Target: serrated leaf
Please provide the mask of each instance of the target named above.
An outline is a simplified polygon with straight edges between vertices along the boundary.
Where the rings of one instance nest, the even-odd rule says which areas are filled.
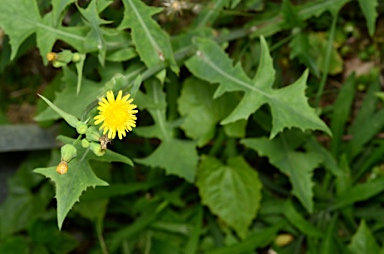
[[[199,192],[202,199],[202,203],[208,206],[212,212],[220,217],[225,222],[236,231],[239,236],[244,239],[247,234],[248,228],[255,217],[259,208],[261,199],[261,191],[262,185],[255,170],[245,161],[243,157],[235,157],[229,158],[227,164],[223,164],[214,157],[203,156],[197,172],[197,179],[196,184],[199,189]]]
[[[364,15],[366,20],[366,24],[368,28],[368,33],[369,31],[370,36],[373,36],[375,32],[375,26],[376,20],[378,16],[377,8],[378,4],[378,0],[358,0],[358,2],[362,11]]]
[[[300,27],[303,25],[301,18],[298,14],[296,10],[291,3],[290,0],[284,0],[282,4],[281,12],[284,19],[284,28],[287,29],[287,28]]]
[[[215,88],[214,86],[210,86],[206,82],[193,77],[188,79],[184,82],[178,102],[178,109],[180,113],[184,118],[181,128],[185,131],[187,136],[196,140],[197,140],[197,145],[201,147],[214,137],[216,130],[216,126],[225,116],[229,114],[238,101],[237,98],[228,94],[216,99],[212,98]],[[236,126],[239,130],[244,129],[245,126]]]
[[[56,27],[60,22],[63,16],[63,12],[66,8],[66,7],[72,3],[76,2],[76,0],[51,0],[52,10],[53,25]]]
[[[222,8],[229,5],[231,1],[227,0],[213,0],[206,4],[207,7],[202,10],[199,14],[197,18],[196,18],[191,26],[191,30],[199,29],[212,26],[213,24],[219,16]]]
[[[352,239],[349,245],[348,244],[348,248],[353,254],[370,253],[379,253],[380,249],[371,231],[366,224],[365,220],[362,220],[356,232],[352,237]]]
[[[271,164],[278,168],[283,173],[287,175],[293,187],[292,193],[297,197],[308,212],[313,212],[313,192],[312,188],[313,186],[312,177],[315,167],[322,161],[322,157],[320,154],[312,152],[301,152],[295,151],[295,148],[291,145],[296,141],[292,140],[295,138],[293,131],[291,136],[288,134],[282,134],[273,140],[269,140],[266,138],[250,138],[241,140],[241,143],[257,152],[261,156],[267,156]]]
[[[212,83],[221,83],[215,92],[214,99],[226,92],[237,91],[242,91],[246,93],[241,101],[228,117],[220,123],[225,124],[230,123],[242,119],[246,119],[266,102],[271,108],[273,119],[273,126],[271,131],[270,138],[274,137],[285,128],[297,127],[302,130],[311,129],[321,130],[331,135],[330,129],[320,119],[309,105],[305,96],[306,81],[309,71],[305,71],[301,77],[292,85],[279,89],[272,89],[273,82],[275,78],[275,71],[273,68],[273,62],[265,39],[261,36],[261,57],[259,66],[255,78],[252,80],[246,75],[240,65],[232,66],[232,62],[218,45],[209,39],[198,38],[194,41],[198,49],[198,53],[187,61],[186,65],[191,72],[196,76]]]
[[[147,157],[139,159],[135,159],[135,162],[146,165],[152,167],[159,167],[164,168],[167,174],[177,175],[178,176],[185,179],[187,181],[192,183],[194,181],[195,177],[198,159],[195,142],[172,139],[168,141],[163,141],[155,151]]]
[[[78,7],[78,9],[84,18],[85,18],[86,22],[91,29],[87,35],[85,43],[85,48],[87,52],[92,51],[98,51],[98,59],[101,65],[104,66],[105,59],[106,55],[106,43],[104,38],[103,31],[100,26],[111,22],[103,20],[99,17],[98,6],[97,7],[98,1],[90,1],[89,5],[85,9]]]
[[[122,0],[125,8],[124,17],[119,27],[121,29],[132,28],[132,38],[138,52],[142,61],[149,67],[166,62],[168,63],[174,72],[178,73],[179,69],[174,58],[169,36],[151,17],[159,12],[163,9],[146,6],[142,1],[136,0]]]
[[[79,142],[74,143],[75,140],[67,137],[59,136],[60,140],[67,144],[74,144],[77,150],[77,157],[72,160],[68,163],[68,171],[66,174],[60,175],[55,171],[56,167],[37,168],[33,172],[40,173],[55,182],[57,205],[57,214],[58,226],[60,229],[66,216],[72,207],[79,199],[81,193],[89,187],[102,186],[108,185],[108,183],[98,178],[93,172],[89,163],[89,160],[95,160],[109,162],[121,162],[129,165],[133,165],[131,160],[124,156],[109,150],[101,157],[96,156],[88,149],[83,148]]]
[[[185,179],[190,182],[193,182],[198,161],[198,157],[195,142],[181,140],[174,138],[173,130],[176,126],[166,121],[166,98],[159,80],[154,78],[153,78],[144,84],[146,95],[138,89],[135,100],[140,110],[146,109],[151,115],[155,123],[155,125],[138,127],[133,131],[139,135],[148,138],[159,138],[162,142],[153,153],[145,158],[135,159],[138,162],[153,167],[159,167],[165,169],[167,173],[177,175]]]

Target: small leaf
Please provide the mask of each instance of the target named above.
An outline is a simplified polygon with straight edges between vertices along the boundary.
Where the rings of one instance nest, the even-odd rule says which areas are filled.
[[[366,22],[370,36],[373,36],[375,32],[375,26],[376,20],[378,16],[377,8],[378,4],[378,0],[358,0],[358,2],[363,13],[365,17],[366,21]]]
[[[168,141],[167,140],[163,141],[157,149],[151,154],[147,158],[135,159],[136,162],[152,167],[159,167],[165,169],[166,173],[179,176],[189,182],[194,182],[198,160],[198,156],[194,142],[180,140],[172,139]]]
[[[79,121],[76,117],[72,115],[67,113],[59,108],[43,96],[39,94],[37,95],[42,98],[54,111],[58,114],[71,126],[75,128],[76,128],[77,124]]]
[[[83,148],[79,142],[74,143],[75,140],[66,137],[60,136],[59,139],[68,145],[73,143],[77,150],[77,157],[70,161],[68,165],[68,173],[61,175],[57,174],[55,168],[57,167],[38,168],[33,171],[42,174],[55,182],[57,205],[57,211],[58,227],[61,228],[64,220],[69,211],[75,203],[75,202],[79,200],[81,193],[89,187],[101,186],[108,185],[108,183],[98,178],[93,172],[89,163],[89,160],[94,160],[110,162],[114,161],[121,162],[131,165],[133,165],[130,159],[122,155],[116,153],[109,150],[101,157],[96,156],[88,149]]]
[[[123,2],[125,9],[123,21],[121,23],[119,29],[132,28],[132,38],[142,61],[146,64],[147,67],[151,67],[160,63],[168,62],[174,72],[178,73],[179,69],[174,58],[169,36],[151,17],[159,12],[163,9],[146,6],[142,1],[136,0],[123,0]]]
[[[241,238],[245,238],[249,227],[253,219],[255,218],[260,205],[261,197],[261,191],[262,185],[255,170],[247,164],[243,157],[237,157],[229,158],[226,166],[213,157],[203,156],[198,171],[196,184],[199,189],[199,192],[202,199],[202,203],[208,206],[213,213],[217,215],[225,222],[236,231]]]
[[[289,134],[283,134],[271,141],[266,138],[250,138],[241,140],[241,143],[257,152],[261,156],[267,156],[271,164],[278,168],[282,173],[286,174],[289,178],[293,188],[293,194],[297,197],[308,212],[313,212],[313,192],[312,188],[313,184],[312,179],[314,168],[321,162],[322,158],[320,154],[312,152],[297,152],[292,145],[294,143],[295,136],[293,132]]]
[[[246,93],[241,101],[228,117],[221,122],[223,124],[234,122],[241,119],[248,119],[249,116],[260,108],[263,104],[268,103],[271,108],[273,119],[273,125],[270,138],[274,137],[285,128],[297,127],[302,130],[311,129],[316,129],[324,131],[329,134],[331,133],[328,127],[322,122],[309,105],[305,96],[306,80],[308,75],[307,71],[292,85],[276,90],[272,88],[273,82],[275,78],[275,71],[273,68],[273,62],[265,39],[261,36],[261,57],[259,66],[255,78],[252,80],[246,75],[240,65],[233,67],[231,61],[217,44],[210,40],[199,38],[195,40],[198,50],[197,54],[187,61],[186,65],[191,72],[196,76],[212,83],[220,83],[214,95],[214,99],[226,92],[237,91],[242,91]]]
[[[83,68],[86,56],[85,54],[80,54],[80,60],[74,65],[76,65],[77,75],[77,84],[76,95],[80,95],[79,94],[81,88],[81,84],[83,73]]]
[[[370,253],[379,253],[380,249],[372,233],[366,224],[365,220],[362,220],[356,232],[352,237],[351,241],[348,247],[348,248],[353,254]]]

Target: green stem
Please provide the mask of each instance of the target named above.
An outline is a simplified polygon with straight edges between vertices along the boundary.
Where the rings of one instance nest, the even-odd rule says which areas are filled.
[[[215,156],[222,148],[224,142],[226,138],[226,136],[223,128],[220,128],[218,135],[218,136],[215,141],[213,145],[208,154],[211,156]]]
[[[328,44],[326,50],[324,64],[323,74],[321,78],[320,84],[316,95],[315,106],[316,107],[318,107],[321,98],[323,93],[329,70],[329,68],[331,53],[333,45],[335,33],[336,24],[337,22],[338,14],[335,14],[333,17],[332,23],[329,35],[329,39]]]

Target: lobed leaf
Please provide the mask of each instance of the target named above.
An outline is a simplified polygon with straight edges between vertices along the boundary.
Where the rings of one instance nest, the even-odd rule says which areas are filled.
[[[242,139],[241,143],[257,152],[261,156],[267,156],[271,164],[278,168],[281,172],[287,175],[291,183],[293,188],[292,192],[300,201],[307,211],[312,212],[313,210],[313,192],[312,188],[313,186],[312,177],[315,167],[322,161],[322,157],[320,154],[313,152],[296,152],[288,136],[288,135],[282,135],[272,141],[265,138],[254,138]]]
[[[141,59],[146,65],[148,67],[153,67],[153,66],[166,61],[171,67],[174,72],[178,73],[179,69],[174,58],[169,36],[161,28],[151,17],[161,11],[161,9],[147,6],[142,1],[136,0],[122,0],[125,8],[124,17],[119,27],[121,29],[131,28],[132,38]]]
[[[83,148],[79,142],[74,143],[73,139],[61,136],[58,136],[60,140],[67,144],[72,144],[76,147],[78,156],[69,162],[68,167],[68,171],[66,174],[60,175],[56,172],[55,167],[38,168],[33,171],[43,175],[55,182],[57,205],[57,214],[58,226],[60,229],[66,216],[72,207],[78,200],[83,191],[89,187],[102,186],[108,185],[108,183],[98,178],[93,172],[89,163],[89,160],[94,160],[110,162],[114,161],[117,162],[122,162],[129,165],[133,165],[131,160],[124,156],[109,150],[101,157],[96,156],[88,149]]]
[[[197,179],[196,184],[199,189],[199,192],[202,199],[202,203],[208,206],[212,212],[220,217],[225,222],[236,231],[237,234],[243,239],[246,237],[248,228],[255,217],[259,208],[261,199],[261,191],[262,185],[255,170],[247,164],[243,157],[235,157],[229,158],[226,166],[213,157],[203,156],[197,172]]]
[[[351,253],[355,254],[366,253],[379,253],[380,249],[378,245],[374,236],[364,220],[362,220],[356,232],[352,237],[352,239],[348,247]]]
[[[194,41],[198,49],[198,53],[186,62],[186,66],[195,76],[213,83],[220,83],[214,95],[214,99],[226,92],[241,91],[246,93],[241,101],[228,117],[224,119],[221,123],[226,124],[242,119],[248,119],[249,116],[260,108],[263,104],[267,103],[271,108],[273,119],[273,126],[271,131],[270,138],[274,137],[285,128],[297,127],[303,130],[310,129],[315,129],[324,131],[329,134],[331,133],[328,127],[322,122],[309,105],[305,96],[306,81],[309,71],[305,71],[301,77],[292,85],[279,89],[272,89],[273,82],[275,78],[275,71],[273,68],[273,62],[268,49],[265,39],[261,36],[261,54],[260,63],[255,77],[252,81],[245,73],[238,63],[234,68],[231,61],[219,46],[211,40],[199,38]]]

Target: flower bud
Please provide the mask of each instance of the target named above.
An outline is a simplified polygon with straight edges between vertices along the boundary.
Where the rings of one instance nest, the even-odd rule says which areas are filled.
[[[282,247],[283,247],[291,243],[294,239],[294,237],[290,234],[279,234],[275,239],[275,241],[274,241],[277,246]]]
[[[100,144],[95,142],[91,142],[90,144],[90,148],[94,153],[95,155],[99,156],[103,156],[105,154],[105,150],[102,149]]]
[[[70,144],[67,144],[61,147],[61,160],[64,161],[69,162],[74,158],[77,156],[77,150],[74,146]]]
[[[61,161],[56,168],[56,172],[61,175],[67,173],[68,169],[68,163],[65,161]]]
[[[81,59],[81,55],[79,53],[75,52],[74,54],[73,52],[72,58],[72,62],[79,62]]]
[[[88,141],[92,141],[99,142],[101,135],[99,131],[93,126],[90,126],[86,131],[86,137]]]
[[[90,142],[86,139],[82,139],[81,142],[82,147],[84,148],[88,148],[90,146]]]
[[[57,54],[54,52],[49,52],[48,54],[47,52],[46,59],[50,62],[51,62],[57,59]]]
[[[84,122],[78,121],[76,125],[76,131],[80,134],[85,134],[87,130],[88,126]]]
[[[67,65],[67,63],[62,62],[54,60],[52,63],[52,66],[56,68],[60,68]]]

